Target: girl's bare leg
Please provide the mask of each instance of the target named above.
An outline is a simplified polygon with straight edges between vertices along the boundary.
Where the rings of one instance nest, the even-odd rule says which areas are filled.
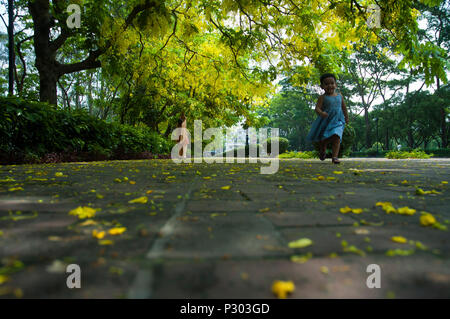
[[[332,136],[327,138],[321,141],[320,140],[319,146],[320,152],[321,150],[324,154],[326,151],[326,149],[327,147],[330,142],[333,142],[333,139],[334,135]]]
[[[323,140],[319,142],[319,150],[321,153],[325,153],[326,149],[327,142],[326,144],[326,141],[328,140]]]
[[[340,141],[340,139],[338,135],[333,135],[332,138],[332,156],[333,158],[337,158],[339,153]]]

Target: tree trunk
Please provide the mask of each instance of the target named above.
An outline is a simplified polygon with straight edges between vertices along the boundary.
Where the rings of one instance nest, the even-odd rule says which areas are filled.
[[[447,148],[448,144],[447,132],[446,121],[446,112],[444,108],[442,108],[440,109],[441,125],[441,136],[442,146],[443,148]],[[437,88],[437,92],[440,88],[440,82],[439,77],[436,77]]]
[[[40,98],[42,102],[57,103],[57,89],[56,91],[57,80],[63,75],[96,68],[101,67],[101,63],[96,59],[101,55],[110,47],[111,43],[108,40],[104,47],[89,52],[89,56],[83,61],[71,64],[61,64],[56,59],[56,52],[63,46],[67,39],[73,36],[79,36],[76,32],[74,33],[67,28],[63,28],[60,35],[54,40],[50,40],[50,29],[55,26],[55,22],[50,12],[50,4],[49,0],[29,0],[27,5],[33,20],[34,34],[34,46],[36,59],[35,65],[38,70],[40,79]],[[137,4],[131,11],[125,21],[124,30],[130,26],[135,18],[142,12],[152,8],[159,7],[159,1],[152,1],[148,0],[143,3]],[[11,4],[13,0],[8,0]]]
[[[40,102],[47,102],[56,106],[57,102],[57,85],[58,77],[55,71],[50,68],[45,67],[41,67],[37,70],[39,70],[40,77],[39,81],[40,85]]]
[[[408,147],[413,148],[414,148],[414,139],[413,132],[411,128],[408,128],[407,134],[408,140]]]
[[[366,130],[366,148],[370,148],[372,146],[371,142],[370,133],[370,125],[368,109],[366,106],[364,109],[364,114]]]
[[[13,0],[8,0],[8,43],[9,65],[9,82],[8,91],[9,95],[13,95],[14,93],[14,78],[15,60],[15,56],[14,33],[14,19]]]
[[[385,144],[385,149],[388,150],[390,149],[389,140],[388,129],[386,128]]]

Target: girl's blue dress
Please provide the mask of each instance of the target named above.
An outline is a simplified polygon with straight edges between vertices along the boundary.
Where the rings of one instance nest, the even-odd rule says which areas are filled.
[[[311,142],[318,142],[327,138],[335,134],[339,136],[339,137],[342,142],[342,137],[345,126],[345,117],[342,110],[342,97],[339,93],[338,95],[332,96],[324,95],[323,106],[323,111],[329,114],[327,118],[323,118],[319,115],[313,123],[309,133],[307,136],[307,140]]]

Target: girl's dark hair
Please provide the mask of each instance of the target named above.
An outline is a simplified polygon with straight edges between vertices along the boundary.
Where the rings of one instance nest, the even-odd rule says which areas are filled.
[[[320,83],[323,84],[323,81],[327,78],[331,77],[334,78],[334,79],[336,83],[336,78],[334,74],[330,73],[327,73],[323,74],[320,78]]]

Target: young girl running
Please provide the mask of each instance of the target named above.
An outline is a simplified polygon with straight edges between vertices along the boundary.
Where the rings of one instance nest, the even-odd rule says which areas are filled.
[[[326,148],[329,143],[332,143],[332,163],[339,164],[340,162],[338,158],[340,144],[345,126],[349,122],[347,110],[344,100],[341,94],[337,94],[335,91],[337,87],[336,82],[336,78],[333,74],[327,73],[320,77],[321,88],[326,92],[319,97],[316,105],[315,112],[319,115],[313,123],[307,139],[312,142],[319,142],[319,158],[323,161],[326,157]]]

